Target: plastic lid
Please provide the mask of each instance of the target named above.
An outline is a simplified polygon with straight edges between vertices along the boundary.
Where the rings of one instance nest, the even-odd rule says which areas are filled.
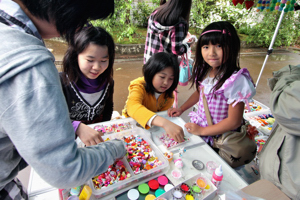
[[[201,187],[200,189],[197,185],[193,185],[192,187],[192,191],[196,193],[200,193],[201,191]]]
[[[191,195],[187,194],[185,197],[186,200],[194,200],[194,197]]]
[[[180,171],[176,169],[174,169],[171,173],[172,177],[176,179],[178,179],[182,177],[182,175]]]
[[[173,195],[174,197],[179,199],[183,197],[181,196],[183,196],[181,192],[177,190],[176,189],[173,193]]]
[[[153,190],[154,190],[158,189],[159,185],[158,181],[153,179],[154,180],[150,180],[148,183],[149,187]]]
[[[142,185],[141,183],[138,187],[139,192],[142,194],[147,194],[149,191],[150,190],[148,184],[144,183]]]
[[[163,194],[164,193],[166,192],[162,189],[157,189],[155,192],[155,196],[157,197]]]
[[[193,166],[198,170],[202,170],[204,167],[203,161],[202,163],[200,160],[194,160],[192,163]]]
[[[217,169],[216,167],[215,174],[218,176],[222,176],[223,175],[222,166],[221,164]]]
[[[165,192],[166,192],[174,188],[174,185],[170,184],[166,184],[164,187]]]
[[[156,196],[152,194],[148,194],[145,198],[145,200],[152,200],[156,199]]]
[[[165,186],[168,182],[168,181],[167,177],[163,176],[159,176],[157,179],[160,185]]]
[[[133,200],[137,200],[139,198],[139,194],[138,190],[134,189],[130,189],[127,194],[128,199]]]

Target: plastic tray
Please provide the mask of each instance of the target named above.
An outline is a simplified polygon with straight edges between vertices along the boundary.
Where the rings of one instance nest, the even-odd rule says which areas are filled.
[[[166,132],[163,128],[154,126],[147,130],[145,130],[150,136],[154,143],[159,147],[162,152],[166,152],[170,151],[174,153],[178,151],[179,149],[183,147],[188,148],[195,146],[197,146],[201,144],[205,144],[205,143],[200,137],[193,135],[188,132],[184,126],[186,123],[182,118],[178,117],[168,117],[167,113],[168,112],[165,111],[157,113],[159,116],[163,117],[168,120],[182,127],[184,132],[185,137],[190,140],[179,143],[171,148],[167,148],[161,141],[159,138],[161,135],[166,133]]]
[[[203,177],[210,186],[210,189],[206,191],[204,191],[201,198],[198,199],[209,200],[210,200],[214,198],[216,193],[217,189],[212,183],[203,173],[200,173],[196,175],[183,182],[184,183],[190,186],[190,187],[196,182],[199,177]],[[161,195],[160,195],[158,199],[161,198],[169,199],[173,199],[173,195],[172,195],[174,191],[175,190],[179,188],[180,188],[181,183],[177,185],[173,189]],[[185,199],[184,197],[180,199]]]
[[[173,139],[174,144],[173,144],[170,146],[166,145],[164,141],[166,140],[162,139],[162,137],[164,138],[168,138],[168,140],[171,140],[171,138],[170,138],[165,134],[167,133],[162,133],[157,135],[156,136],[165,147],[166,148],[169,150],[170,150],[179,146],[183,146],[181,145],[185,144],[190,141],[190,138],[186,137],[186,136],[184,137],[185,141],[184,142],[176,143]]]
[[[93,129],[97,129],[96,127],[98,126],[104,128],[106,128],[106,130],[104,130],[104,135],[116,133],[128,130],[130,130],[136,127],[136,123],[133,119],[129,118],[125,118],[127,119],[122,119],[111,121],[104,122],[92,124],[88,126],[92,127]],[[122,125],[126,125],[126,127],[124,126]]]
[[[250,102],[257,106],[259,106],[262,108],[259,110],[252,110],[249,112],[246,106],[245,104],[244,115],[246,115],[252,113],[259,112],[264,111],[262,112],[270,111],[270,108],[267,106],[258,101],[253,99],[253,102]],[[252,108],[252,106],[249,107]]]
[[[258,130],[259,131],[265,135],[270,135],[271,132],[272,131],[265,128],[263,128],[264,126],[259,125],[259,123],[255,120],[251,120],[251,117],[258,116],[264,114],[272,114],[270,110],[266,110],[268,111],[260,111],[249,113],[244,117],[245,119],[245,120],[249,121],[249,123],[253,126],[255,126]]]
[[[149,143],[156,156],[163,164],[157,167],[141,173],[139,174],[134,174],[126,158],[124,156],[123,161],[127,168],[130,172],[132,176],[127,179],[114,184],[105,188],[95,189],[91,178],[88,182],[89,186],[92,188],[92,192],[94,196],[94,199],[108,199],[113,197],[133,187],[145,182],[145,180],[155,178],[165,173],[169,168],[169,163],[167,159],[166,159],[158,148],[141,128],[133,128],[132,130],[116,133],[110,134],[103,136],[104,140],[108,139],[106,138],[112,139],[119,138],[120,140],[123,136],[132,135],[140,135],[143,139]]]

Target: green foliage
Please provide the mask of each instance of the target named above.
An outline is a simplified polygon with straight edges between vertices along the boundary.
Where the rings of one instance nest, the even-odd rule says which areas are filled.
[[[123,38],[124,36],[128,36],[128,37],[131,41],[133,33],[135,32],[133,26],[131,18],[130,12],[132,9],[132,0],[117,0],[119,1],[115,1],[115,11],[113,15],[111,17],[104,20],[99,20],[91,21],[91,23],[95,26],[100,26],[104,28],[109,32],[111,33],[115,31],[113,30],[119,30],[118,35],[119,33],[117,42],[120,42]]]
[[[271,12],[264,12],[256,18],[263,17],[261,21],[252,27],[246,26],[242,26],[244,27],[239,30],[243,30],[248,36],[246,40],[248,44],[251,42],[265,47],[269,46],[272,40],[281,13]],[[287,46],[294,45],[300,37],[300,32],[298,31],[300,27],[299,18],[299,14],[295,12],[289,12],[285,13],[281,23],[273,46],[275,47],[280,46]]]
[[[148,22],[148,18],[153,11],[159,6],[159,0],[152,0],[151,3],[147,3],[144,1],[138,2],[136,6],[134,7],[133,12],[133,20],[136,20],[138,26],[145,27],[146,29]]]
[[[235,27],[239,34],[243,34],[247,43],[254,43],[266,47],[270,44],[281,12],[256,12],[255,6],[246,11],[244,5],[238,4],[235,7],[230,0],[193,0],[190,17],[190,32],[198,36],[205,27],[212,22],[217,21],[230,21]],[[139,0],[138,2],[134,2],[134,0],[119,0],[115,2],[115,12],[109,19],[92,21],[93,26],[100,26],[104,28],[113,35],[117,43],[144,43],[146,34],[144,33],[147,26],[148,17],[159,4],[159,0]],[[299,12],[287,12],[284,16],[277,36],[273,47],[280,46],[291,46],[300,41],[300,34],[299,30],[300,26]]]
[[[226,0],[221,0],[217,1],[213,0],[195,0],[197,1],[193,1],[191,10],[190,21],[190,27],[192,27],[196,28],[196,32],[199,33],[209,24],[216,21],[228,21],[234,24],[240,19],[248,12],[239,4],[236,7],[231,5],[230,1]]]

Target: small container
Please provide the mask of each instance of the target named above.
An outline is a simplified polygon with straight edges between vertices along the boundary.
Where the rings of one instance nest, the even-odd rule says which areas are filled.
[[[203,198],[202,192],[203,190],[195,183],[194,183],[191,188],[192,193],[194,197],[194,199],[198,200]]]
[[[190,186],[185,183],[182,183],[180,186],[181,191],[185,194],[188,194],[186,193],[190,192]]]
[[[185,197],[186,200],[194,200],[195,199],[191,193],[189,195],[188,193]]]
[[[70,193],[70,195],[74,195],[78,196],[80,192],[81,188],[81,186],[77,186],[79,187],[75,187],[71,188]]]
[[[174,160],[174,164],[176,168],[177,167],[179,169],[183,168],[183,163],[181,158],[177,158],[179,159]]]
[[[172,162],[173,158],[173,153],[171,152],[165,152],[164,155],[167,159],[169,162],[170,164]]]
[[[59,200],[67,200],[69,196],[70,190],[71,189],[58,189],[59,193]]]
[[[84,186],[79,196],[79,200],[89,200],[92,194],[92,190],[88,185],[84,185]]]
[[[197,186],[203,190],[207,185],[207,182],[205,178],[201,177],[199,177],[196,181]]]
[[[178,179],[182,177],[182,174],[180,170],[176,169],[174,169],[171,173],[172,177],[176,179]]]
[[[213,174],[213,173],[218,166],[215,162],[211,161],[208,161],[206,164],[206,169],[209,174]]]
[[[178,200],[182,198],[183,196],[182,191],[181,193],[180,189],[176,188],[172,191],[173,200]]]
[[[212,186],[208,183],[206,187],[204,188],[203,193],[206,193],[210,191],[211,187]]]
[[[145,200],[155,200],[156,198],[156,196],[152,194],[148,194],[145,198]]]
[[[175,187],[174,186],[174,185],[168,183],[168,185],[167,183],[164,187],[165,192],[167,192]]]
[[[167,184],[168,184],[168,178],[165,176],[159,176],[157,179],[157,180],[159,184],[159,185],[164,186]]]
[[[127,194],[128,199],[131,200],[135,200],[139,199],[139,194],[138,190],[134,189],[130,189]]]
[[[148,193],[150,189],[148,184],[144,183],[140,184],[138,187],[138,191],[142,194],[147,194]]]

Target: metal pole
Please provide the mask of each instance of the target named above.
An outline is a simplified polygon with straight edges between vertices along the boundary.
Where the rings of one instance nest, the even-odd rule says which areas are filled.
[[[284,15],[284,10],[285,6],[281,12],[281,14],[275,30],[272,40],[269,46],[269,48],[267,52],[267,54],[262,67],[260,73],[256,82],[255,86],[257,89],[258,84],[260,79],[266,63],[270,54],[271,54],[273,50],[272,48],[276,38],[278,31]]]

